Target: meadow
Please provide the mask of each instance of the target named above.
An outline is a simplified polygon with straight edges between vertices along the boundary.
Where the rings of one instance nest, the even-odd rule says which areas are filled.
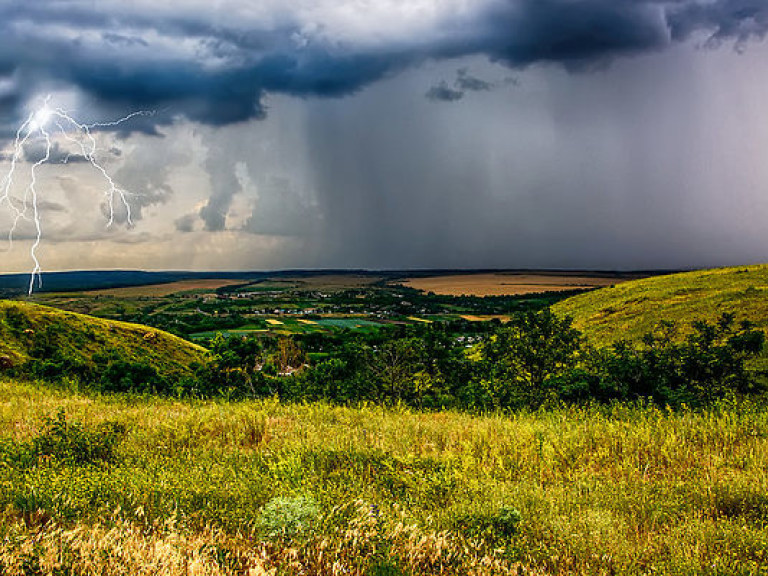
[[[276,401],[188,401],[119,395],[91,396],[5,380],[0,385],[0,565],[1,574],[348,574],[365,575],[480,574],[760,574],[768,569],[768,411],[754,403],[722,404],[698,411],[624,405],[485,414],[420,412],[396,407],[280,403]]]
[[[762,329],[768,329],[768,264],[695,271],[665,276],[659,276],[617,285],[611,288],[579,295],[555,304],[552,308],[557,315],[573,317],[575,327],[582,331],[596,345],[605,345],[620,339],[637,340],[655,328],[662,321],[675,322],[682,328],[689,328],[694,320],[714,321],[724,313],[732,313],[737,321],[749,320]]]

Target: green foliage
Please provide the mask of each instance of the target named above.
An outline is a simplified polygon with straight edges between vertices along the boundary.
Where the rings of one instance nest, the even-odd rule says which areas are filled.
[[[407,573],[402,570],[396,562],[388,558],[386,559],[379,559],[370,564],[366,572],[366,576],[407,576]]]
[[[190,379],[185,386],[186,393],[204,396],[223,394],[230,398],[245,397],[255,398],[271,396],[276,392],[261,373],[261,369],[266,361],[264,345],[258,338],[225,338],[220,333],[210,342],[210,355],[207,362],[199,366],[195,373],[194,379]]]
[[[310,549],[330,555],[359,543],[344,565],[353,573],[383,575],[469,573],[450,563],[467,557],[490,558],[537,573],[572,574],[710,574],[761,573],[768,536],[767,519],[768,410],[753,401],[716,402],[710,409],[668,411],[653,404],[621,404],[474,415],[450,410],[435,413],[370,405],[352,408],[319,403],[280,403],[273,399],[232,402],[113,396],[84,397],[42,387],[4,382],[0,410],[0,437],[3,445],[0,472],[0,548],[27,541],[57,542],[68,529],[88,535],[95,524],[110,532],[127,521],[138,535],[160,535],[172,529],[173,538],[194,537],[196,552],[207,534],[213,556],[234,566],[226,574],[241,574],[248,568],[230,560],[236,550],[298,550],[300,555]],[[87,465],[68,460],[69,446],[82,444],[74,421],[56,416],[57,405],[78,416],[91,441],[103,420],[132,423],[107,467],[98,459]],[[36,457],[23,465],[8,459],[8,446],[31,451],[37,437],[46,437],[44,452],[65,457]],[[301,570],[285,563],[278,572],[295,575]],[[51,412],[50,424],[40,425],[40,414]],[[414,558],[433,559],[434,564],[414,565]],[[303,564],[304,573],[322,573],[312,565]],[[100,539],[117,552],[113,536]],[[298,495],[310,495],[315,507]]]
[[[604,350],[591,348],[567,318],[562,319],[546,310],[515,315],[506,325],[492,325],[468,354],[462,339],[449,335],[441,325],[422,328],[419,334],[354,336],[327,344],[319,362],[307,366],[303,345],[320,347],[315,339],[297,343],[289,339],[229,338],[218,337],[212,341],[211,358],[181,390],[201,396],[221,395],[230,398],[277,396],[288,401],[328,401],[346,404],[369,402],[431,409],[458,408],[471,410],[532,409],[564,403],[608,402],[648,398],[665,406],[705,406],[725,397],[761,394],[764,389],[758,374],[747,369],[748,362],[762,352],[765,336],[747,321],[736,325],[733,315],[723,315],[717,323],[696,322],[683,341],[676,337],[677,326],[667,322],[637,344],[622,341]],[[300,365],[300,369],[289,374],[283,371],[290,365]]]
[[[619,342],[607,350],[595,351],[584,364],[585,369],[570,374],[561,385],[561,397],[567,401],[600,401],[651,398],[658,403],[675,406],[683,405],[702,406],[733,395],[758,394],[764,390],[754,375],[746,369],[746,362],[763,351],[765,335],[746,321],[735,327],[733,315],[724,314],[716,324],[694,322],[694,331],[681,342],[675,336],[674,326],[669,323],[662,325],[659,330],[644,337],[641,345],[633,346],[626,342]]]
[[[262,530],[271,538],[292,539],[299,537],[309,532],[316,523],[320,514],[320,508],[312,497],[303,495],[292,497],[275,497],[265,504],[262,510],[259,523]]]
[[[570,318],[560,319],[548,310],[537,313],[526,313],[518,316],[507,326],[501,328],[480,346],[480,396],[490,408],[506,408],[538,407],[546,402],[557,398],[557,391],[548,384],[554,379],[561,377],[577,366],[581,344],[581,334],[571,326]]]
[[[95,384],[100,391],[111,392],[155,393],[166,394],[171,390],[169,378],[162,376],[156,367],[144,360],[135,361],[122,357],[119,353],[111,352],[94,355],[94,362],[96,366],[96,373]]]

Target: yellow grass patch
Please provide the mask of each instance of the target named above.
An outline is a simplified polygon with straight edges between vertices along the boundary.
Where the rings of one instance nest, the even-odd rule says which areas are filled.
[[[243,284],[244,280],[205,279],[200,280],[189,280],[160,284],[89,291],[84,293],[90,295],[124,297],[128,298],[145,296],[156,297],[168,296],[175,293],[196,290],[208,290],[213,291],[219,288],[239,284]]]
[[[608,286],[622,282],[626,278],[592,276],[581,274],[558,273],[554,274],[486,273],[488,274],[477,274],[451,275],[424,278],[413,278],[400,282],[405,286],[426,292],[432,292],[436,294],[458,296],[464,295],[477,296],[492,296],[517,295],[585,289]]]
[[[431,320],[415,317],[412,316],[407,318],[408,320],[421,322],[425,323],[429,323],[430,324],[434,322]]]
[[[316,325],[319,324],[315,321],[303,319],[298,319],[298,322],[309,325]]]
[[[274,319],[266,319],[266,321],[268,324],[277,326],[278,325],[283,325],[285,324],[281,321]]]

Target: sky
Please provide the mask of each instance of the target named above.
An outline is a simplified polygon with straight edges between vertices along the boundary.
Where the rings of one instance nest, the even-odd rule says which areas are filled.
[[[33,170],[42,239],[35,252],[43,269],[263,270],[317,268],[419,269],[419,268],[662,269],[768,262],[768,0],[0,0],[0,272],[29,272],[37,233],[31,205],[33,166],[47,157],[43,132],[34,132],[17,151],[18,128],[28,119],[51,135],[48,162]],[[96,145],[93,166],[79,144],[88,136],[67,123],[35,113],[46,106],[84,124]],[[110,208],[106,175],[126,194]]]

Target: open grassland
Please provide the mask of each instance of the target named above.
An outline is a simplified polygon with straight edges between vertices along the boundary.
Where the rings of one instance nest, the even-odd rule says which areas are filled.
[[[191,363],[201,361],[205,352],[202,348],[170,334],[140,325],[101,319],[34,304],[0,300],[0,356],[7,356],[12,364],[17,365],[29,360],[33,353],[48,359],[54,354],[71,361],[89,363],[95,355],[106,352],[116,354],[128,361],[146,363],[162,374],[177,375],[187,372]]]
[[[213,292],[218,288],[245,283],[247,281],[234,279],[200,279],[198,280],[186,280],[168,283],[97,290],[83,292],[82,294],[89,296],[110,296],[118,298],[157,297],[163,297],[184,292]]]
[[[179,401],[122,397],[86,397],[8,381],[0,383],[0,558],[2,574],[249,574],[344,574],[389,576],[444,574],[760,574],[768,570],[768,411],[755,405],[723,406],[704,412],[671,412],[648,407],[576,408],[537,413],[477,416],[457,413],[424,413],[376,407],[346,408],[322,404],[284,405],[271,401],[236,403]],[[77,442],[106,421],[125,428],[123,440],[104,459],[78,463],[67,459],[66,444],[51,442],[58,435]],[[85,426],[78,433],[44,429],[42,418],[61,409]]]
[[[439,276],[422,278],[412,278],[399,282],[404,286],[441,295],[460,296],[508,296],[590,289],[597,287],[609,286],[624,281],[619,277],[593,276],[563,273],[558,274],[487,273],[489,274],[472,274]]]
[[[637,340],[647,333],[653,331],[661,321],[672,321],[682,328],[689,327],[694,320],[716,321],[723,313],[733,313],[737,321],[748,320],[764,329],[768,329],[768,265],[751,266],[698,271],[657,277],[629,282],[609,288],[573,297],[556,304],[552,309],[559,315],[571,315],[574,319],[574,326],[584,332],[594,344],[603,345],[620,339]]]

